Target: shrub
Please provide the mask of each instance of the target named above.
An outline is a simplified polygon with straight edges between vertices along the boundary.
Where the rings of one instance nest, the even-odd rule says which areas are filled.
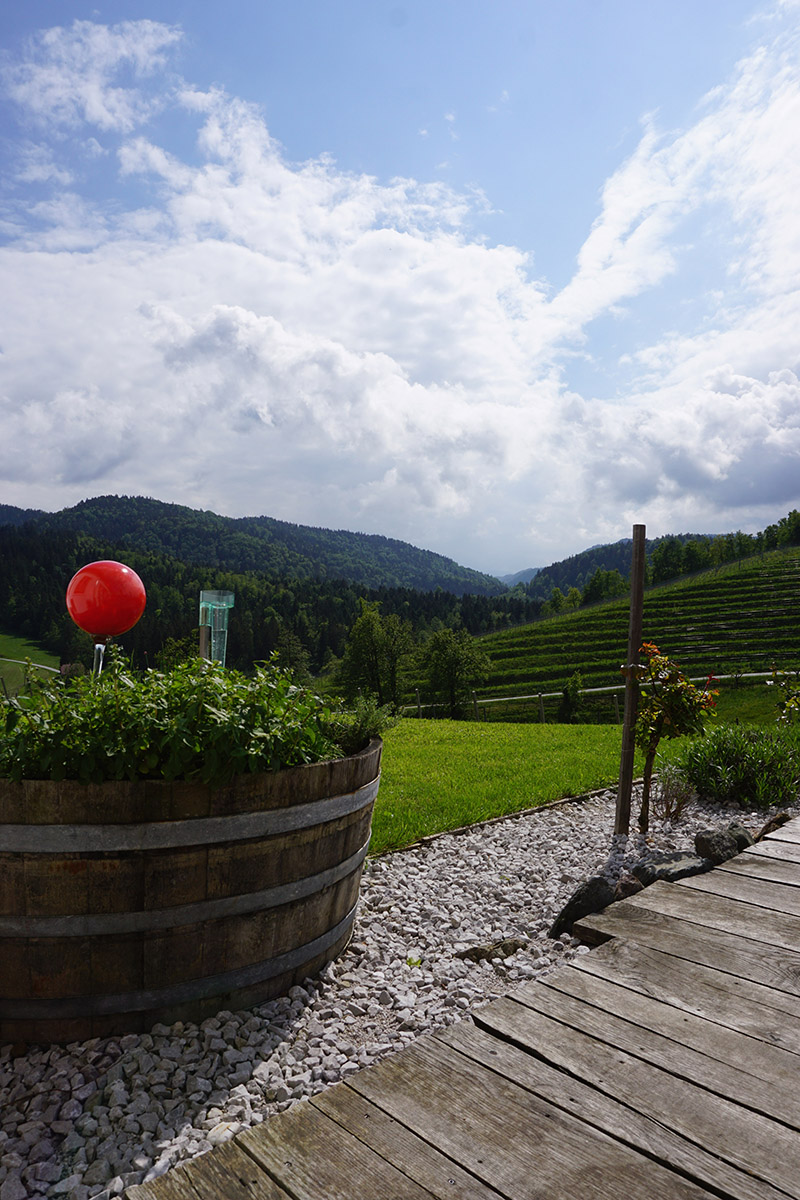
[[[674,821],[679,820],[686,806],[693,796],[694,788],[679,765],[668,760],[659,765],[655,789],[652,794],[652,808],[655,816],[665,821]]]
[[[30,678],[25,695],[0,701],[0,778],[73,779],[86,783],[144,778],[195,779],[218,787],[240,773],[279,769],[349,753],[363,745],[376,729],[377,715],[373,712],[347,718],[313,693],[294,684],[289,673],[271,663],[260,665],[252,677],[197,659],[179,664],[169,671],[149,670],[135,674],[118,656],[114,656],[101,676],[40,681]]]
[[[677,758],[677,763],[684,776],[702,799],[722,804],[735,802],[744,805],[767,807],[774,804],[791,804],[797,801],[800,788],[800,737],[797,730],[789,728],[756,729],[735,725],[722,725],[713,730],[703,738],[692,740]]]

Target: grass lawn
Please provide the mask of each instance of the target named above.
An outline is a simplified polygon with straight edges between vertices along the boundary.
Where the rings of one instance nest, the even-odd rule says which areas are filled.
[[[34,643],[20,637],[0,633],[0,678],[10,693],[16,692],[23,682],[24,668],[16,663],[2,661],[3,659],[24,660],[29,657],[32,662],[57,669],[60,663],[57,657],[43,650]],[[0,683],[0,693],[3,687]]]
[[[618,726],[514,724],[405,719],[385,735],[381,782],[374,815],[371,853],[407,846],[421,837],[618,783],[622,729]]]
[[[733,723],[737,721],[743,724],[775,725],[778,714],[776,703],[778,696],[775,686],[768,686],[765,680],[734,687],[729,681],[723,681],[716,685],[719,691],[714,722],[709,722],[708,728],[712,728],[714,723]]]

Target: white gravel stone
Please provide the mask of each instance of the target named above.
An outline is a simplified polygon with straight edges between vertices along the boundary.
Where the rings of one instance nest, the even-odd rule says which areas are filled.
[[[587,950],[566,934],[553,942],[546,934],[554,918],[580,882],[598,872],[614,879],[642,858],[664,850],[692,848],[696,829],[737,820],[755,832],[773,812],[748,812],[691,804],[675,825],[654,821],[649,836],[614,837],[615,794],[610,791],[429,840],[410,849],[366,861],[358,916],[350,946],[314,980],[291,989],[288,995],[245,1012],[224,1012],[195,1024],[156,1025],[149,1033],[42,1048],[13,1059],[11,1045],[0,1048],[0,1200],[27,1200],[30,1195],[109,1200],[135,1183],[158,1177],[174,1164],[201,1153],[408,1044],[421,1034],[442,1028],[526,980],[538,978]],[[492,945],[509,937],[520,940],[523,949],[474,963],[454,956],[458,950]]]

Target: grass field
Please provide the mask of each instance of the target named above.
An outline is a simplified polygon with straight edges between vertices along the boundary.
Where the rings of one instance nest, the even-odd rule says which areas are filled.
[[[15,693],[22,684],[24,668],[16,662],[2,661],[6,659],[23,661],[29,658],[32,662],[57,669],[60,664],[58,658],[25,639],[11,635],[0,633],[0,677],[9,693]],[[3,688],[0,683],[0,693]]]
[[[618,782],[622,727],[615,725],[577,725],[464,722],[405,719],[385,735],[380,789],[374,815],[371,854],[405,846],[425,836],[507,814]],[[762,682],[734,686],[730,683],[720,684],[716,715],[708,724],[735,723],[774,726],[777,715],[775,689]],[[663,740],[661,752],[665,758],[674,758],[686,739]],[[641,757],[637,754],[635,772],[642,772]]]
[[[715,721],[729,723],[738,721],[744,724],[774,725],[777,719],[776,690],[773,686],[767,686],[766,681],[762,681],[734,687],[731,683],[725,682],[716,685],[720,693],[717,700]]]
[[[615,785],[619,775],[621,732],[619,726],[563,725],[532,725],[403,720],[385,735],[381,783],[374,816],[371,854],[407,845],[424,836],[503,815],[606,785]]]

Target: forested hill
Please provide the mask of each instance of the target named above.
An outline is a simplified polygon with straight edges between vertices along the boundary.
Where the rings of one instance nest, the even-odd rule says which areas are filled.
[[[566,593],[571,587],[583,591],[596,571],[617,572],[626,580],[630,575],[632,542],[629,537],[615,543],[598,545],[538,570],[531,580],[523,585],[526,595],[546,601],[555,587]],[[711,535],[693,534],[686,533],[655,539],[646,539],[645,545],[647,561],[652,562],[654,551],[658,560],[658,548],[665,542],[682,546],[689,543],[707,545],[712,541]],[[673,574],[681,574],[681,568],[679,564]]]
[[[0,525],[20,525],[35,519],[49,515],[41,510],[23,509],[9,505],[0,504]]]
[[[498,579],[461,566],[446,557],[388,537],[296,525],[265,516],[236,519],[143,497],[107,496],[89,499],[54,514],[32,513],[36,529],[43,531],[73,531],[116,546],[122,554],[126,549],[166,555],[184,562],[241,573],[254,571],[276,579],[340,579],[370,588],[403,587],[424,591],[440,589],[456,595],[499,595],[506,590]],[[21,524],[12,514],[25,511],[3,506],[0,510],[0,524]]]
[[[800,544],[800,511],[794,510],[755,535],[740,531],[715,535],[682,533],[646,540],[647,582],[658,583],[738,560],[778,547]],[[581,603],[587,603],[621,594],[626,590],[631,564],[631,539],[623,539],[615,543],[596,546],[539,570],[529,582],[517,586],[529,599],[547,602],[557,588],[564,594],[575,588],[581,593]]]

